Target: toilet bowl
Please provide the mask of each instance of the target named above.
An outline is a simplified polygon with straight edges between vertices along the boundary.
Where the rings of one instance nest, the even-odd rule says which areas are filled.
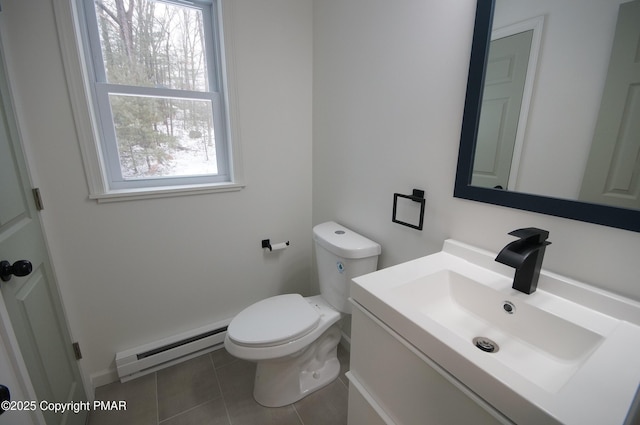
[[[340,320],[343,315],[351,313],[347,300],[351,278],[375,271],[380,248],[378,244],[334,222],[329,222],[315,226],[314,231],[321,295],[303,298],[300,294],[284,294],[261,300],[243,310],[233,318],[228,327],[224,346],[232,356],[257,363],[254,385],[254,398],[260,404],[269,407],[279,407],[293,403],[330,383],[339,375],[340,365],[337,356],[337,346],[341,338]]]
[[[278,407],[290,404],[333,381],[339,374],[340,366],[336,352],[341,336],[341,332],[338,322],[341,315],[324,301],[320,296],[305,298],[298,294],[286,294],[263,300],[245,309],[230,323],[225,341],[225,347],[230,354],[241,359],[257,362],[254,390],[254,397],[260,404],[270,407]],[[258,332],[267,328],[267,337]],[[292,314],[286,319],[288,313]]]

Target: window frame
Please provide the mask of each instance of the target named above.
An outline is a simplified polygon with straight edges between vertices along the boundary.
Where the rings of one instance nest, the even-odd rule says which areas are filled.
[[[203,10],[203,21],[211,32],[212,40],[205,43],[210,91],[195,92],[176,89],[121,85],[104,82],[97,82],[95,59],[102,61],[102,52],[98,43],[98,58],[94,57],[95,47],[91,49],[88,43],[95,43],[95,35],[91,38],[86,19],[92,13],[96,26],[97,21],[91,0],[65,0],[54,3],[58,32],[76,127],[89,188],[89,198],[102,202],[241,190],[245,186],[243,182],[239,143],[231,120],[232,99],[229,93],[233,92],[232,61],[227,60],[231,51],[230,44],[225,37],[222,23],[228,6],[222,7],[222,0],[162,0],[181,6],[192,6]],[[118,180],[121,175],[116,139],[112,138],[111,146],[107,148],[104,134],[110,131],[115,135],[107,93],[210,101],[213,109],[213,124],[216,137],[216,154],[218,159],[218,175],[195,176],[156,177],[126,180],[135,184],[120,184]],[[87,10],[87,3],[91,9]]]

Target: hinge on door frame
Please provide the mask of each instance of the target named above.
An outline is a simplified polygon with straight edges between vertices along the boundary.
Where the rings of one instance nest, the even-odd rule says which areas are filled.
[[[76,361],[82,359],[82,354],[80,348],[80,346],[78,342],[74,342],[72,345]]]
[[[39,211],[41,211],[44,209],[42,200],[40,190],[39,188],[33,188],[32,191],[34,197],[36,209]]]

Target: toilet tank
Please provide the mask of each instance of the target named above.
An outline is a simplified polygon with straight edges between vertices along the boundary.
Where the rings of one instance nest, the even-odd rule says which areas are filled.
[[[316,225],[313,230],[321,296],[340,312],[351,314],[351,306],[348,301],[351,279],[372,272],[376,270],[378,258],[381,252],[381,248],[379,244],[364,237],[332,221]]]

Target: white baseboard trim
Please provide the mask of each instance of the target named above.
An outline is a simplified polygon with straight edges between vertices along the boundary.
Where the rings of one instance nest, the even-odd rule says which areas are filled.
[[[116,368],[114,367],[97,372],[90,375],[90,381],[92,394],[95,394],[95,389],[101,386],[107,385],[114,382],[118,382],[120,380],[118,376]],[[351,343],[351,339],[346,333],[342,332],[342,336],[339,344],[347,351],[350,352]]]
[[[96,372],[90,375],[90,381],[94,394],[96,388],[102,386],[115,382],[120,381],[115,367]]]

